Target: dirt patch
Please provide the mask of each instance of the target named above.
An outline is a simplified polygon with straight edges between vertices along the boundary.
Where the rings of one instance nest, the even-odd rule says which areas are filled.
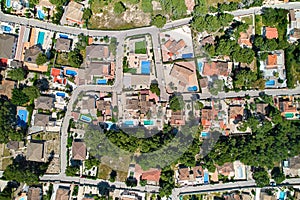
[[[3,157],[2,162],[1,170],[4,171],[8,165],[12,164],[12,162],[11,158],[4,158]]]
[[[116,15],[113,11],[113,3],[110,4],[105,6],[100,9],[98,8],[102,4],[98,3],[93,3],[91,6],[93,11],[97,11],[99,12],[94,12],[94,14],[90,20],[89,19],[89,24],[88,28],[93,29],[127,29],[137,27],[146,26],[150,25],[151,18],[151,14],[147,13],[145,13],[140,9],[140,5],[133,5],[127,4],[126,7],[126,11],[120,15]]]

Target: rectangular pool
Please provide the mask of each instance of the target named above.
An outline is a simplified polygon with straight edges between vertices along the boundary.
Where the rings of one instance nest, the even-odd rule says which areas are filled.
[[[20,127],[26,127],[26,124],[28,120],[28,112],[29,111],[20,109],[19,111],[18,109],[17,118],[17,125]]]
[[[292,113],[285,113],[285,118],[294,118],[294,114]]]
[[[141,73],[144,74],[150,74],[150,71],[151,67],[150,66],[151,62],[149,61],[142,61],[141,64]]]
[[[144,125],[153,125],[154,124],[153,120],[145,120],[144,123]]]
[[[72,70],[66,70],[66,75],[72,76],[76,76],[77,74],[77,72]]]
[[[209,133],[207,132],[201,132],[201,137],[208,137],[209,135]]]
[[[63,92],[58,92],[57,91],[56,96],[65,97],[65,93]]]
[[[124,122],[124,124],[128,126],[134,125],[134,121],[131,120],[129,121],[130,120]]]
[[[204,184],[208,184],[209,182],[209,173],[208,172],[204,172]]]
[[[269,80],[265,82],[265,85],[268,86],[274,86],[275,84],[275,80]]]
[[[80,121],[81,119],[82,121],[90,123],[92,120],[91,118],[85,115],[81,115],[80,117]]]
[[[11,0],[6,0],[6,7],[9,8],[11,7]]]
[[[44,40],[45,32],[39,32],[38,35],[37,44],[43,45],[44,44]]]
[[[279,198],[279,200],[284,200],[285,198],[285,192],[284,191],[280,191]]]
[[[100,85],[107,84],[107,80],[105,79],[97,79],[96,83]]]

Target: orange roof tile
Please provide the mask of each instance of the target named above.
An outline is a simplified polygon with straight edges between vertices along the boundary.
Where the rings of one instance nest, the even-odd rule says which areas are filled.
[[[277,39],[278,37],[278,33],[277,28],[267,27],[265,29],[266,33],[265,34],[267,39],[275,39],[273,38]]]
[[[147,171],[143,173],[142,174],[142,180],[152,181],[159,182],[161,171],[162,170],[154,169],[156,170]]]
[[[54,76],[59,76],[61,71],[60,69],[55,68],[51,68],[51,75]]]
[[[277,55],[275,54],[271,55],[268,55],[268,57],[267,64],[270,65],[277,65]]]

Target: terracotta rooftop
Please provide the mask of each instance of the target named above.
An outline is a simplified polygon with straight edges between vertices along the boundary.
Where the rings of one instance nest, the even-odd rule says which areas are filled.
[[[277,28],[267,27],[265,27],[265,35],[267,39],[277,39],[278,37],[278,33]]]
[[[230,119],[236,119],[238,117],[242,117],[244,112],[244,108],[241,106],[230,106],[230,110],[229,108],[230,112],[229,113]]]
[[[162,170],[155,169],[153,170],[147,171],[143,173],[142,174],[142,180],[152,181],[159,182],[161,171]]]
[[[229,74],[228,67],[228,63],[224,62],[214,62],[210,63],[205,63],[204,65],[202,74],[206,76],[220,75],[224,76],[228,76]]]
[[[268,65],[272,66],[277,65],[277,55],[275,54],[270,54],[272,55],[268,55],[267,64]]]
[[[69,196],[70,190],[65,188],[58,188],[56,192],[56,196],[55,200],[69,200]]]
[[[43,199],[40,197],[43,195],[41,195],[42,193],[41,188],[37,188],[31,187],[30,189],[29,187],[27,199],[30,200],[39,200]]]
[[[61,70],[57,68],[51,68],[51,75],[54,76],[59,76],[61,72]]]
[[[179,178],[178,176],[179,180],[189,180],[189,176],[190,172],[189,168],[180,168],[179,170],[178,168]]]

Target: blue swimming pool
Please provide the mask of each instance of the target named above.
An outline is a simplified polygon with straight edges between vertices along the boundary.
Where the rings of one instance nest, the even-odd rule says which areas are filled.
[[[86,122],[90,122],[93,120],[89,117],[84,115],[81,115],[80,118],[81,120]]]
[[[208,172],[204,172],[204,184],[208,184],[209,182],[209,173]]]
[[[20,109],[19,111],[18,109],[17,118],[17,125],[20,127],[26,127],[26,125],[28,118],[28,112],[29,111]]]
[[[209,133],[207,132],[201,132],[201,137],[208,137],[209,135]]]
[[[63,92],[58,92],[57,91],[56,96],[65,97],[65,93]]]
[[[42,10],[38,10],[37,12],[38,16],[39,19],[44,20],[45,16],[44,12]]]
[[[152,120],[144,120],[144,125],[153,125],[154,123],[154,121]]]
[[[189,92],[197,91],[198,89],[198,87],[196,86],[191,86],[187,88]]]
[[[6,0],[6,7],[9,8],[11,7],[11,0]]]
[[[100,85],[107,84],[107,80],[105,79],[97,79],[96,83]]]
[[[68,35],[60,34],[59,33],[59,37],[62,38],[68,39]]]
[[[203,63],[202,62],[198,62],[197,64],[199,73],[202,73],[203,65]]]
[[[38,36],[37,44],[43,45],[44,41],[45,32],[40,32],[39,31]]]
[[[141,74],[150,74],[151,67],[150,66],[151,62],[149,61],[142,61],[141,64]]]
[[[25,197],[22,197],[18,200],[25,200]]]
[[[269,80],[267,81],[266,81],[265,85],[268,86],[274,86],[275,84],[275,80]]]
[[[72,70],[66,70],[66,75],[72,76],[76,76],[77,74],[77,72]]]
[[[134,121],[130,120],[126,121],[123,123],[128,126],[134,125]]]
[[[182,58],[184,59],[193,58],[193,53],[189,53],[185,54],[182,54]]]
[[[285,198],[286,193],[284,191],[280,191],[279,196],[279,200],[284,200]]]
[[[3,26],[1,27],[4,32],[11,32],[12,28],[11,30],[11,27],[7,26]]]

